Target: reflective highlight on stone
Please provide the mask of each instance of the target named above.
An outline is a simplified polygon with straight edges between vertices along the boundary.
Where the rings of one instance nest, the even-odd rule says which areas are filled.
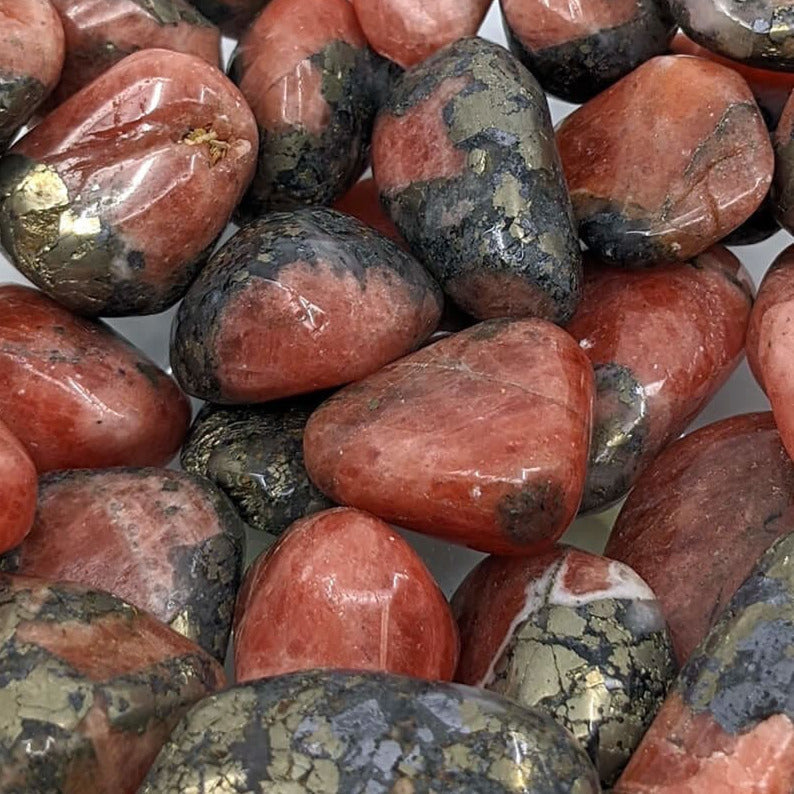
[[[405,74],[396,84],[378,118],[373,138],[373,167],[383,203],[400,233],[458,306],[476,318],[536,316],[562,323],[570,319],[581,295],[581,257],[545,95],[530,73],[500,46],[472,37],[453,44]]]
[[[477,566],[462,583],[451,603],[461,630],[461,659],[455,680],[496,692],[525,706],[546,711],[574,734],[595,762],[605,787],[614,782],[652,720],[665,695],[675,669],[671,645],[659,604],[648,586],[626,565],[567,547],[559,547],[537,558],[489,557]]]
[[[256,794],[264,789],[306,791],[316,794],[383,792],[424,794],[434,791],[462,794],[598,794],[598,778],[583,751],[552,718],[524,709],[497,696],[458,685],[428,683],[398,676],[333,672],[307,672],[236,687],[205,700],[188,714],[158,757],[139,794],[211,793]]]
[[[37,473],[33,462],[23,445],[12,433],[4,422],[0,421],[0,554],[18,545],[32,528],[36,508],[37,488]]]

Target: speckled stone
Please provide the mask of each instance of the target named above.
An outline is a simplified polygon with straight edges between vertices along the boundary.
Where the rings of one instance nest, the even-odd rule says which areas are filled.
[[[227,500],[207,480],[185,473],[151,468],[78,470],[50,474],[41,479],[35,520],[32,530],[18,547],[0,559],[0,570],[56,581],[71,581],[111,593],[148,612],[222,661],[225,657],[242,566],[243,525]]]
[[[569,102],[580,103],[588,100],[650,58],[664,53],[673,35],[675,27],[665,0],[578,0],[574,3],[564,0],[501,0],[502,15],[510,49],[534,75],[545,90]]]
[[[37,494],[37,475],[35,465],[23,445],[12,433],[4,422],[0,421],[0,554],[18,545],[32,528],[35,513]]]
[[[0,574],[0,775],[0,790],[6,794],[133,794],[174,726],[192,704],[226,685],[222,668],[206,653],[147,614],[110,595],[71,584],[49,584],[37,579]]]
[[[545,95],[531,74],[504,48],[476,37],[457,42],[406,73],[396,84],[378,117],[373,138],[373,167],[383,203],[402,236],[461,309],[480,319],[507,316],[537,316],[564,324],[574,312],[580,296],[581,257]]]
[[[489,557],[473,569],[451,601],[461,632],[461,658],[455,680],[496,692],[524,706],[543,710],[558,720],[581,742],[598,768],[604,786],[614,782],[658,710],[675,671],[672,649],[661,609],[651,590],[627,565],[570,548],[559,547],[543,555],[525,558]]]
[[[458,685],[430,683],[384,674],[327,673],[311,672],[275,678],[232,689],[203,701],[186,716],[158,757],[139,794],[210,794],[222,790],[231,794],[258,794],[262,791],[365,794],[598,794],[598,777],[584,753],[555,721],[540,713],[526,710],[497,696]]]
[[[794,654],[794,535],[790,534],[774,543],[735,594],[720,618],[682,670],[679,679],[614,790],[615,794],[748,794],[780,794],[794,790]]]
[[[310,481],[303,462],[303,434],[306,421],[318,403],[315,399],[271,403],[261,406],[230,407],[206,404],[198,414],[182,448],[181,463],[184,469],[210,479],[229,497],[245,522],[251,527],[278,536],[294,521],[333,505]]]
[[[243,33],[261,10],[271,0],[188,0],[195,7],[207,18],[220,27],[225,34],[236,38]]]
[[[794,229],[794,102],[790,97],[784,108],[774,135],[775,171],[771,194],[776,216],[782,227],[791,233]]]
[[[334,203],[334,209],[357,218],[363,223],[388,237],[403,247],[407,247],[407,245],[388,216],[380,205],[378,187],[374,179],[368,178],[359,181],[343,196]]]

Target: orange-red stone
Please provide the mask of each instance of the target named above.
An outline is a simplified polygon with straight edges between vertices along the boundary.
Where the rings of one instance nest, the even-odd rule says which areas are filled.
[[[407,245],[389,217],[382,208],[380,204],[378,185],[373,178],[367,178],[359,181],[341,198],[335,202],[334,209],[357,218],[361,222],[385,235],[406,249]]]
[[[36,508],[37,488],[37,473],[33,462],[22,444],[11,432],[5,423],[0,420],[0,554],[18,545],[32,528]]]

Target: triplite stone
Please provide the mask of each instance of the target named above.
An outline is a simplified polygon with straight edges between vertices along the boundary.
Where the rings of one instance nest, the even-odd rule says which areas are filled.
[[[786,103],[774,136],[775,166],[774,181],[771,193],[777,219],[784,228],[791,233],[794,229],[794,102],[791,98]]]
[[[138,350],[103,324],[75,316],[40,292],[17,284],[0,286],[0,417],[27,449],[39,472],[71,468],[98,468],[111,466],[164,465],[174,456],[184,437],[190,420],[190,404],[173,380]]]
[[[218,403],[257,403],[315,391],[358,380],[419,346],[436,329],[442,309],[441,291],[419,263],[391,241],[351,217],[323,208],[307,208],[291,212],[267,214],[242,229],[216,253],[191,287],[174,321],[170,358],[177,379],[189,394]]]
[[[64,61],[64,32],[56,10],[48,0],[0,0],[0,156],[10,144],[18,131],[25,125],[58,82]]]
[[[106,593],[71,584],[50,584],[34,578],[0,574],[0,722],[0,789],[6,794],[133,794],[174,726],[191,705],[226,685],[223,670],[207,653],[147,614]]]
[[[245,522],[251,527],[278,536],[294,521],[333,505],[310,481],[303,462],[303,435],[306,422],[317,404],[316,399],[275,402],[260,406],[244,406],[234,407],[205,404],[197,416],[182,448],[180,460],[184,469],[210,479],[229,497]]]
[[[702,252],[740,226],[761,204],[772,181],[773,154],[766,126],[746,81],[733,70],[704,59],[681,56],[661,56],[650,60],[567,117],[558,128],[557,139],[581,237],[596,257],[623,265],[646,266],[662,262],[686,261]]]
[[[366,510],[393,523],[490,553],[527,554],[550,547],[569,526],[579,507],[587,463],[593,395],[593,373],[588,359],[568,334],[545,320],[503,320],[486,321],[435,343],[334,394],[310,418],[304,434],[305,464],[314,483],[334,501]]]
[[[378,101],[379,59],[370,51],[349,0],[272,0],[240,41],[229,70],[256,116],[260,137],[258,169],[243,211],[253,217],[268,209],[284,209],[311,204],[329,204],[346,192],[359,178],[367,164],[371,132]]]
[[[232,37],[237,37],[242,34],[269,0],[188,0],[195,7],[207,18],[220,27],[223,32]]]
[[[489,557],[478,565],[463,582],[451,602],[461,631],[461,658],[455,680],[496,692],[524,706],[546,711],[574,734],[595,762],[605,787],[614,782],[656,714],[675,671],[672,649],[661,609],[651,590],[627,565],[571,548],[559,547],[539,557]]]
[[[595,370],[596,386],[593,435],[582,510],[599,510],[625,496],[647,464],[692,421],[724,383],[741,360],[752,305],[753,285],[738,259],[726,249],[718,245],[687,263],[662,265],[649,269],[631,271],[586,259],[583,301],[567,329],[590,358]]]
[[[351,0],[359,21],[370,46],[380,54],[406,68],[413,66],[453,42],[476,34],[493,0]]]
[[[618,516],[604,554],[628,564],[650,585],[659,600],[669,626],[678,660],[683,663],[710,629],[752,567],[776,538],[789,533],[794,525],[794,466],[782,445],[771,413],[741,415],[723,420],[693,432],[665,449],[642,475]]]
[[[18,547],[0,559],[0,570],[56,581],[70,581],[108,592],[148,612],[222,661],[225,657],[242,565],[243,525],[228,501],[209,481],[185,473],[152,468],[75,470],[44,475],[39,484],[38,508],[32,530]]]
[[[451,680],[459,654],[458,630],[444,596],[419,556],[398,533],[376,517],[350,508],[337,508],[319,513],[294,523],[277,544],[258,558],[247,572],[238,600],[234,629],[234,653],[235,681],[241,682],[298,671],[324,668],[382,671],[433,680]]]
[[[650,58],[665,53],[676,27],[664,0],[578,0],[574,3],[564,0],[501,0],[502,15],[510,49],[532,73],[546,90],[569,102],[580,103],[588,100]]]
[[[780,225],[776,217],[774,204],[770,191],[758,209],[738,228],[722,239],[722,244],[729,246],[753,245],[764,241],[780,231]]]
[[[334,209],[357,218],[363,223],[390,238],[403,247],[407,247],[407,245],[388,216],[380,205],[378,186],[374,179],[368,178],[359,181],[343,196],[334,203]]]
[[[204,700],[187,714],[159,755],[139,794],[213,794],[220,791],[249,794],[265,791],[366,794],[598,794],[598,777],[584,752],[566,731],[548,716],[522,708],[498,696],[459,685],[436,683],[377,673],[309,672],[284,676],[233,688]]]
[[[69,309],[90,315],[148,314],[161,311],[181,298],[251,179],[256,162],[257,136],[255,121],[238,90],[221,72],[195,56],[151,48],[126,57],[60,106],[12,148],[0,164],[0,239],[18,270]]]
[[[794,790],[794,704],[792,700],[794,682],[794,535],[788,534],[769,549],[733,597],[721,617],[687,663],[662,708],[613,791],[617,794],[781,794]]]
[[[537,316],[564,324],[574,312],[580,296],[581,257],[545,95],[533,76],[502,47],[476,37],[457,42],[406,73],[396,84],[378,117],[373,138],[373,169],[384,204],[401,235],[461,309],[480,319],[507,316]]]
[[[4,422],[0,421],[0,554],[18,545],[32,528],[36,508],[37,490],[37,475],[34,463],[23,445],[12,433]]]

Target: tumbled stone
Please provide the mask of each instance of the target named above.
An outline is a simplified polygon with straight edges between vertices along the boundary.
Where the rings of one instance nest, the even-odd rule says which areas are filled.
[[[257,173],[246,199],[245,213],[254,217],[269,209],[288,209],[300,205],[333,203],[355,183],[366,167],[372,126],[377,108],[377,80],[380,75],[376,56],[369,50],[349,0],[272,0],[241,40],[229,70],[252,109],[259,127],[260,143]]]
[[[376,52],[406,68],[413,66],[453,42],[476,34],[493,0],[352,0],[358,20],[369,43]]]
[[[220,66],[220,31],[185,0],[51,0],[60,14],[66,38],[66,57],[62,77],[54,96],[55,104],[59,104],[126,56],[141,49],[158,48],[196,55],[216,67]]]
[[[87,315],[147,314],[162,311],[183,295],[251,179],[256,159],[257,135],[253,116],[236,88],[223,74],[195,56],[161,50],[143,50],[125,58],[59,107],[9,151],[0,164],[0,239],[18,270],[66,307]]]
[[[562,323],[571,318],[580,296],[581,256],[544,92],[528,71],[501,46],[472,37],[453,44],[405,74],[397,83],[378,117],[373,138],[373,168],[382,199],[394,223],[415,254],[440,282],[443,289],[464,311],[480,319],[505,316],[538,316]]]
[[[380,205],[378,187],[374,179],[368,178],[359,181],[341,198],[334,203],[334,209],[357,218],[361,222],[385,235],[403,247],[408,247],[391,220]]]
[[[731,59],[768,69],[794,70],[794,2],[790,0],[697,0],[669,0],[670,8],[677,23],[687,35],[704,47]]]
[[[596,765],[605,787],[615,780],[657,712],[675,670],[672,649],[660,607],[651,589],[626,565],[568,547],[559,547],[538,557],[490,557],[479,563],[463,582],[451,602],[461,631],[461,658],[455,680],[496,692],[530,708],[537,708],[552,715],[580,741]]]
[[[368,511],[396,524],[489,553],[528,554],[551,546],[567,528],[579,508],[587,461],[593,394],[593,373],[588,359],[568,334],[545,320],[491,320],[441,340],[332,395],[310,418],[304,433],[305,465],[314,483],[334,501]]]
[[[58,82],[64,60],[64,32],[58,15],[49,0],[0,0],[0,156],[13,140],[19,130],[25,125]]]
[[[178,450],[189,424],[190,405],[175,383],[148,358],[105,325],[75,316],[36,290],[17,285],[0,285],[0,416],[14,435],[24,444],[40,472],[57,469],[166,464]]]
[[[783,227],[790,233],[794,231],[794,102],[790,98],[785,106],[774,136],[775,166],[774,180],[771,193],[777,219]]]
[[[205,404],[195,420],[181,451],[181,465],[186,470],[210,479],[229,497],[245,522],[253,528],[278,536],[296,520],[332,506],[331,502],[311,483],[303,463],[303,436],[305,424],[318,401],[310,400],[270,403],[266,405],[233,407]]]
[[[202,650],[149,615],[108,594],[71,584],[50,584],[33,578],[0,574],[0,741],[0,790],[9,794],[89,794],[133,794],[173,728],[189,707],[225,684],[222,668]]]
[[[459,648],[457,628],[446,599],[417,553],[389,526],[373,516],[347,508],[335,508],[295,522],[276,546],[260,556],[247,571],[238,601],[234,630],[235,681],[242,682],[296,671],[325,668],[384,671],[432,680],[451,680],[457,663]]]
[[[628,564],[651,586],[663,608],[679,662],[685,661],[713,624],[757,560],[778,536],[790,533],[794,516],[794,466],[782,445],[770,413],[742,415],[723,420],[693,432],[665,449],[642,475],[618,516],[604,554]]]
[[[510,49],[532,73],[546,90],[569,102],[582,103],[602,91],[650,58],[665,52],[675,30],[666,2],[661,0],[579,0],[573,4],[568,0],[501,0],[502,15]]]
[[[687,663],[657,717],[614,790],[615,794],[746,794],[780,794],[794,790],[794,704],[792,700],[794,682],[794,535],[790,534],[773,544],[733,597],[721,617]]]
[[[0,558],[0,569],[53,581],[70,581],[110,593],[148,612],[222,661],[225,657],[242,565],[243,525],[227,500],[207,480],[180,472],[149,468],[132,469],[75,470],[50,474],[41,479],[35,522],[30,533],[14,551]]]
[[[420,264],[391,241],[347,215],[320,208],[307,208],[292,212],[268,214],[246,226],[217,252],[191,287],[175,318],[170,357],[176,377],[186,391],[200,398],[221,403],[256,403],[324,389],[362,378],[417,347],[437,326],[442,306],[441,292]]]
[[[188,0],[195,7],[207,18],[220,27],[223,32],[233,37],[241,35],[269,0]]]
[[[587,259],[582,303],[567,329],[579,343],[594,365],[596,384],[593,436],[582,510],[598,510],[623,497],[659,451],[680,434],[720,388],[741,360],[754,295],[751,279],[737,258],[719,245],[688,262],[630,271]]]
[[[781,227],[775,215],[774,203],[770,192],[756,211],[740,226],[720,241],[726,246],[735,246],[753,245],[768,239],[779,231]]]
[[[309,791],[315,794],[386,794],[452,794],[596,794],[599,790],[597,776],[583,751],[556,722],[542,713],[526,710],[500,697],[458,685],[425,682],[393,675],[316,671],[285,676],[236,687],[204,700],[184,718],[158,757],[139,794],[172,794],[183,791],[204,794],[225,790],[240,794],[257,794],[262,791]]]
[[[773,156],[766,127],[748,85],[736,71],[704,59],[681,56],[663,56],[654,58],[568,116],[558,129],[557,139],[581,236],[596,257],[619,264],[638,266],[690,260],[740,226],[761,205],[772,179]]]
[[[32,528],[36,508],[37,488],[37,473],[33,462],[22,444],[11,432],[5,423],[0,420],[0,554],[18,545]]]

